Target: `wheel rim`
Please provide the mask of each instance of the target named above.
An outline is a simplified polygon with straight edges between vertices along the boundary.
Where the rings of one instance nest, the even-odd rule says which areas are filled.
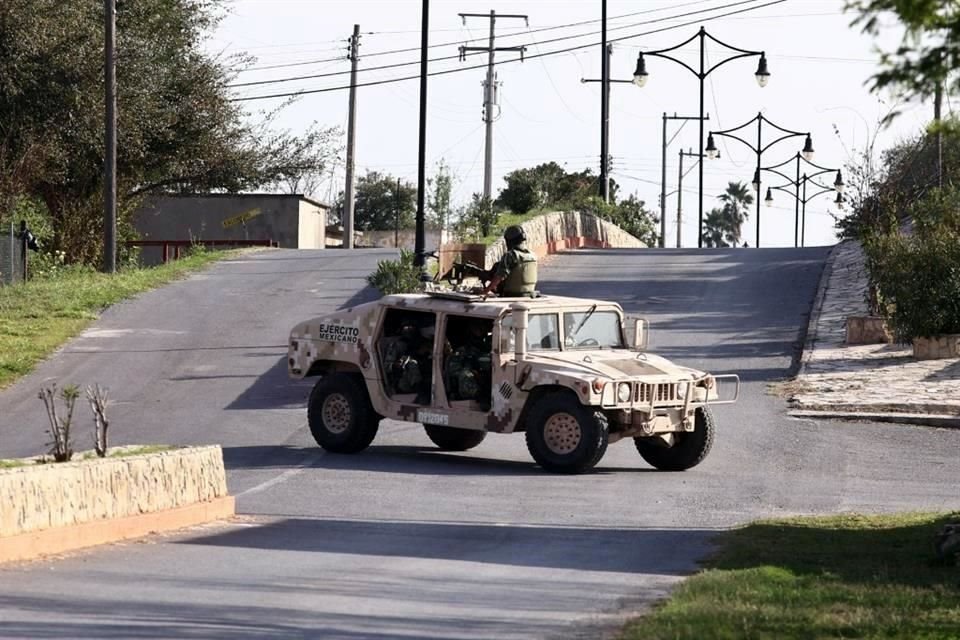
[[[561,412],[552,415],[547,421],[544,427],[544,440],[549,450],[553,453],[559,455],[567,455],[577,449],[582,437],[580,425],[574,416],[567,413]]]
[[[324,425],[329,432],[336,434],[340,434],[344,432],[349,428],[351,419],[351,411],[349,402],[345,396],[339,393],[332,393],[326,397],[322,405],[321,414]]]

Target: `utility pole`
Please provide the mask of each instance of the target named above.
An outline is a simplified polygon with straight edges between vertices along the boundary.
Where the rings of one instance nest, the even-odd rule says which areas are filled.
[[[395,195],[395,248],[399,248],[400,209],[400,199],[401,180],[398,176]]]
[[[675,113],[671,117],[664,112],[662,116],[663,120],[662,149],[662,170],[661,193],[661,234],[660,247],[665,248],[666,222],[666,200],[667,196],[666,189],[667,170],[666,166],[667,148],[670,142],[679,134],[679,130],[668,142],[667,137],[667,120],[674,120],[686,121],[695,120],[700,120],[700,116],[679,116]],[[710,115],[706,114],[703,119],[709,121]]]
[[[601,67],[601,138],[600,195],[605,203],[609,202],[609,98],[610,80],[609,65],[612,48],[607,46],[607,0],[601,0],[601,18],[602,26],[601,49],[602,58]]]
[[[104,259],[103,270],[107,273],[114,273],[116,269],[116,232],[117,228],[116,215],[117,182],[116,177],[117,153],[116,80],[116,57],[115,53],[116,39],[115,35],[116,25],[116,0],[105,0],[105,113],[104,198]]]
[[[426,161],[426,135],[428,60],[429,22],[429,0],[421,0],[421,31],[419,117],[418,170],[417,205],[415,224],[415,238],[414,265],[421,269],[421,278],[427,277],[424,267],[426,262],[425,247],[425,221]]]
[[[499,105],[498,88],[499,84],[494,68],[495,51],[519,51],[522,61],[526,47],[495,47],[495,26],[497,18],[512,19],[523,19],[529,27],[528,16],[519,14],[498,14],[492,9],[488,14],[462,13],[458,14],[465,25],[468,17],[489,18],[489,43],[487,47],[460,46],[459,50],[461,61],[465,60],[468,53],[473,52],[488,52],[487,79],[483,82],[484,96],[483,120],[486,124],[485,141],[485,156],[483,197],[492,201],[493,126],[495,119],[493,115],[493,107]]]
[[[677,206],[676,225],[677,235],[676,248],[681,248],[681,242],[682,236],[681,232],[682,214],[682,183],[684,174],[683,171],[683,159],[685,155],[684,151],[681,149],[679,153],[679,162],[677,200]]]
[[[354,183],[355,155],[355,127],[356,105],[356,89],[359,40],[360,40],[359,25],[355,24],[348,48],[351,65],[347,135],[345,194],[343,217],[343,249],[350,249],[354,248],[354,206],[355,202]]]
[[[698,158],[701,165],[704,156],[691,150],[685,151],[681,149],[679,153],[679,171],[678,186],[677,231],[677,248],[681,248],[681,220],[682,184],[684,175],[683,168],[683,157],[689,157]],[[698,239],[698,246],[702,247],[702,239]],[[702,235],[702,228],[698,231]],[[700,119],[698,117],[690,119]]]

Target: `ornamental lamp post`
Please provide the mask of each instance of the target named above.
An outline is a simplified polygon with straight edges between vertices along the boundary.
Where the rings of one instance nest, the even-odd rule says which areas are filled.
[[[705,81],[709,74],[721,66],[733,60],[745,57],[759,56],[759,61],[755,76],[759,87],[766,87],[770,76],[765,52],[741,49],[728,44],[711,35],[701,26],[697,33],[688,39],[674,46],[654,51],[641,51],[638,55],[633,81],[638,87],[644,87],[649,77],[645,62],[645,56],[659,57],[675,62],[695,75],[699,81],[699,145],[698,156],[703,157],[706,151],[704,147]],[[699,38],[699,65],[696,69],[679,59],[668,54],[685,46]],[[706,65],[706,38],[736,53],[707,68]],[[699,198],[698,247],[703,248],[704,195],[703,164],[701,161],[698,168],[699,180]]]
[[[841,175],[839,170],[823,167],[806,160],[801,151],[787,160],[776,165],[761,168],[761,170],[775,174],[786,180],[786,184],[768,187],[765,201],[768,205],[772,205],[773,199],[772,189],[785,192],[795,199],[795,247],[804,246],[805,238],[805,215],[806,203],[816,197],[825,193],[837,192],[837,198],[834,203],[842,210],[843,202],[840,192],[844,186]],[[832,186],[826,186],[813,179],[836,171],[836,178]],[[796,162],[795,175],[795,179],[780,170],[787,165]],[[801,178],[801,162],[805,162],[817,170],[812,173],[804,173]],[[811,195],[807,195],[807,182],[820,189]]]
[[[721,131],[711,131],[708,140],[708,154],[711,146],[716,151],[714,136],[724,136],[738,141],[746,146],[756,154],[756,167],[752,183],[754,190],[757,194],[756,205],[756,238],[755,247],[760,248],[760,221],[761,203],[760,198],[762,182],[761,183],[762,154],[776,144],[793,137],[805,136],[805,142],[801,154],[809,163],[814,153],[811,133],[790,130],[780,126],[767,119],[762,112],[755,117],[740,125]],[[733,133],[749,126],[755,122],[757,126],[755,145]],[[781,135],[765,145],[763,138],[763,127],[765,123],[783,135]]]

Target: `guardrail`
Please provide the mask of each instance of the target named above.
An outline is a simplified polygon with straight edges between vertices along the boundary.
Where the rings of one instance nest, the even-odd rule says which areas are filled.
[[[162,247],[162,263],[169,262],[172,248],[174,260],[181,258],[183,249],[198,245],[211,248],[222,247],[254,247],[258,246],[269,247],[279,247],[279,243],[273,240],[250,240],[205,239],[201,240],[137,240],[127,241],[123,244],[129,247]]]

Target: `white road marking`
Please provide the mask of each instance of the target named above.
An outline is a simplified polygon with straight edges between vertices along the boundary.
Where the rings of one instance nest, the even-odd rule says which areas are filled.
[[[251,494],[258,493],[287,481],[303,472],[323,455],[323,451],[295,467],[284,472],[280,475],[248,489],[235,496],[240,497]]]

